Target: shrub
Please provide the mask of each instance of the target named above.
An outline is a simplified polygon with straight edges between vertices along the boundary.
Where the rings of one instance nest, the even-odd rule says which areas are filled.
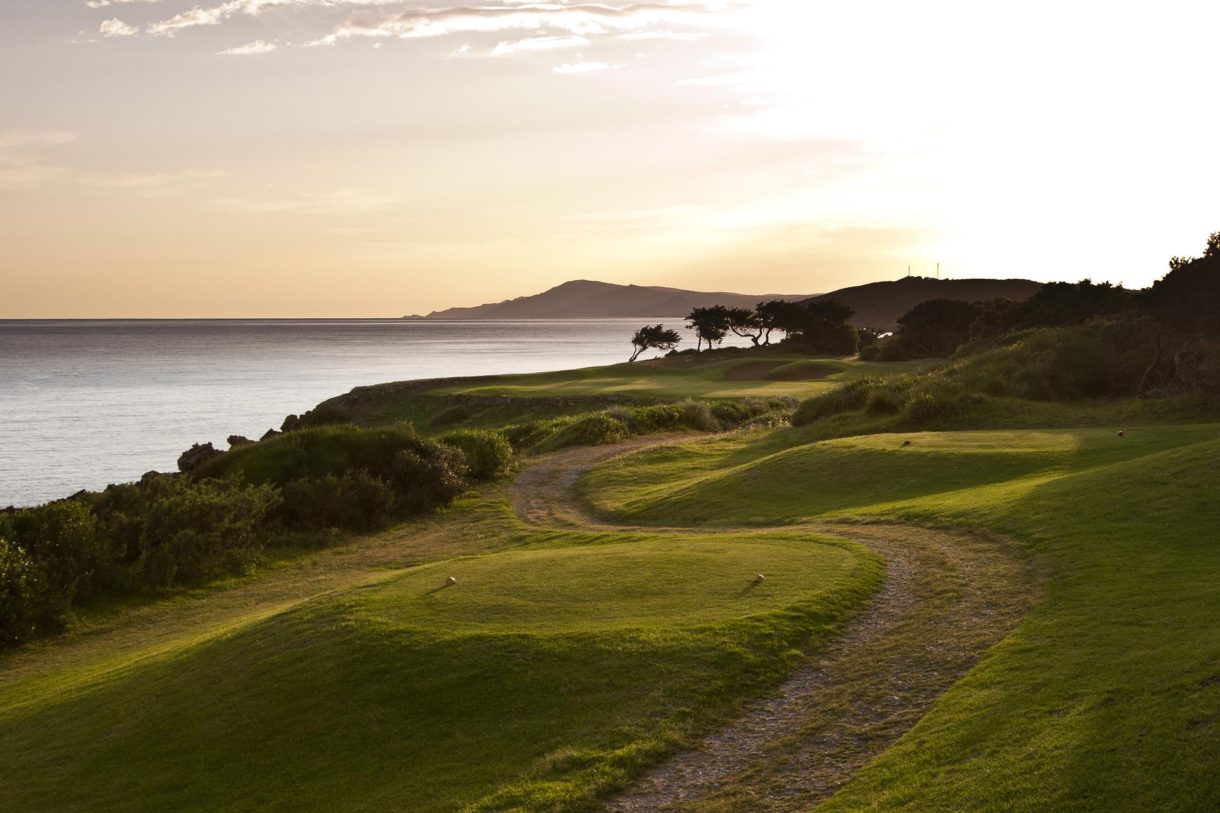
[[[577,419],[567,424],[537,446],[539,450],[548,451],[577,446],[589,446],[610,444],[620,442],[628,436],[628,427],[624,422],[604,413],[595,413]]]
[[[515,452],[519,453],[535,446],[554,432],[554,424],[550,422],[543,423],[536,420],[522,424],[514,425],[503,430],[503,435]]]
[[[682,411],[682,424],[688,427],[700,431],[710,432],[719,431],[721,427],[708,404],[701,401],[686,400],[679,405]]]
[[[720,426],[738,426],[758,416],[767,410],[764,403],[753,401],[748,402],[734,401],[721,401],[711,405],[711,415]]]
[[[342,528],[352,530],[368,530],[380,526],[391,518],[395,504],[395,494],[388,483],[363,471],[354,471],[339,475],[329,474],[319,478],[309,478],[292,481],[283,487],[281,503],[275,517],[290,528],[301,530],[329,528]]]
[[[233,480],[194,481],[189,478],[163,475],[146,478],[138,483],[113,486],[92,498],[94,514],[99,518],[99,532],[117,548],[120,573],[115,586],[128,590],[167,587],[242,571],[257,561],[266,540],[266,519],[279,505],[279,494],[270,486],[253,486]]]
[[[826,417],[858,410],[864,407],[870,394],[873,383],[871,380],[858,380],[805,400],[797,408],[792,418],[793,426],[803,426]]]
[[[628,412],[627,422],[631,431],[636,434],[645,434],[678,429],[683,423],[684,413],[682,408],[674,404],[658,404],[636,408]]]
[[[487,430],[458,430],[441,436],[437,439],[440,443],[458,450],[464,455],[471,477],[478,480],[490,480],[505,472],[511,463],[513,455],[513,448],[502,434]]]
[[[10,516],[8,532],[0,531],[21,547],[38,566],[46,581],[46,589],[65,610],[75,601],[87,599],[109,580],[115,558],[115,545],[99,530],[96,518],[87,505],[78,500],[63,500],[34,508],[24,509]]]
[[[33,559],[18,545],[0,537],[0,645],[14,644],[33,636],[45,621],[48,614],[47,592],[43,576]]]
[[[431,425],[437,427],[445,427],[464,422],[472,417],[474,414],[470,407],[462,404],[455,404],[444,409],[433,417],[431,421]]]
[[[884,415],[895,414],[903,410],[906,395],[897,388],[878,385],[869,393],[865,407],[870,414],[877,415]]]

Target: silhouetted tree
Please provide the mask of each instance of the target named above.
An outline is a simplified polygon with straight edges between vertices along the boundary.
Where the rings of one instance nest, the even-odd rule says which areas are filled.
[[[722,342],[730,328],[729,308],[717,304],[716,306],[693,308],[687,319],[688,327],[695,331],[699,340],[697,349],[702,350],[703,343],[707,342],[709,349]]]
[[[1134,303],[1133,293],[1120,286],[1114,286],[1108,282],[1094,284],[1089,278],[1076,283],[1058,282],[1049,283],[1022,304],[1016,327],[1051,327],[1082,323],[1094,317],[1115,315],[1130,308]]]
[[[920,303],[898,320],[899,328],[894,338],[884,348],[882,357],[888,360],[935,357],[943,358],[949,356],[970,338],[971,327],[980,313],[980,306],[976,303],[941,298]]]
[[[764,330],[761,320],[755,311],[742,307],[730,307],[726,309],[726,323],[730,331],[739,336],[750,339],[755,347],[759,346]]]
[[[769,346],[771,342],[771,335],[774,330],[779,329],[779,321],[783,312],[794,304],[784,300],[771,300],[758,304],[754,312],[760,329],[763,346]]]
[[[819,353],[854,354],[857,348],[857,332],[849,322],[854,312],[850,307],[834,300],[818,300],[795,303],[785,302],[775,310],[775,327],[786,332],[784,344],[798,347],[807,352]]]
[[[1163,323],[1182,331],[1213,337],[1220,337],[1220,231],[1210,235],[1202,257],[1195,258],[1173,257],[1170,262],[1170,271],[1147,292],[1146,302],[1153,314]]]
[[[629,361],[634,362],[641,354],[649,349],[655,349],[665,351],[673,350],[681,341],[681,337],[675,330],[666,328],[661,324],[645,326],[636,331],[632,339],[635,349]]]

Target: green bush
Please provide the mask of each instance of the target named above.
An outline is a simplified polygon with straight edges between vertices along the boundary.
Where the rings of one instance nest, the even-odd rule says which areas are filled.
[[[694,430],[709,432],[719,431],[721,427],[712,410],[706,402],[687,400],[679,405],[682,411],[682,424]]]
[[[329,476],[341,477],[355,471],[362,471],[389,484],[395,493],[395,513],[400,515],[429,509],[450,503],[464,488],[468,470],[461,452],[433,441],[421,438],[408,428],[361,429],[350,425],[299,430],[231,452],[199,468],[194,475],[199,478],[238,477],[250,483],[284,486],[296,480],[315,480]]]
[[[129,591],[168,587],[243,571],[257,561],[267,539],[266,520],[279,505],[279,495],[271,486],[253,486],[233,480],[194,481],[188,477],[162,475],[144,478],[138,483],[113,486],[91,498],[93,512],[98,518],[99,532],[121,552],[117,561],[119,573],[111,586]]]
[[[503,434],[514,451],[519,453],[534,447],[554,432],[554,422],[550,421],[544,422],[532,421],[522,424],[514,425],[503,430]]]
[[[48,605],[45,579],[36,564],[22,548],[4,538],[0,538],[0,645],[10,645],[32,637],[39,629],[51,609]]]
[[[65,611],[75,602],[86,600],[112,580],[117,546],[107,535],[99,532],[97,520],[87,505],[78,500],[64,500],[19,511],[7,518],[7,528],[0,527],[0,533],[15,542],[38,566],[46,582],[46,590]]]
[[[902,411],[905,401],[905,394],[900,388],[877,385],[868,395],[865,407],[870,414],[877,415],[883,415],[896,414]]]
[[[626,421],[632,433],[637,434],[647,434],[675,430],[683,426],[684,416],[683,408],[675,404],[657,404],[626,411],[628,415]]]
[[[275,514],[276,518],[285,525],[295,530],[307,530],[329,528],[341,528],[351,530],[371,530],[384,524],[392,518],[395,505],[395,495],[390,485],[384,480],[359,470],[338,475],[330,474],[317,478],[307,478],[291,481],[282,488],[280,505]]]
[[[855,411],[864,407],[870,396],[875,382],[871,380],[858,380],[808,399],[800,403],[793,415],[792,422],[794,426],[803,426],[826,417]]]
[[[577,446],[592,446],[616,443],[625,440],[629,433],[627,425],[622,421],[604,413],[594,413],[569,422],[537,446],[538,451],[550,451]]]
[[[503,435],[498,432],[486,430],[457,430],[438,437],[438,443],[457,449],[464,455],[471,477],[477,480],[490,480],[504,473],[512,462],[513,448]]]

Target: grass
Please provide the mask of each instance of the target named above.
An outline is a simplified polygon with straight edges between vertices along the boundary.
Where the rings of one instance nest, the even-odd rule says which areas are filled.
[[[578,809],[707,726],[789,670],[803,648],[817,644],[876,584],[880,571],[876,558],[856,546],[788,534],[613,534],[533,531],[507,516],[494,488],[479,504],[459,510],[440,540],[481,532],[502,552],[454,558],[401,570],[363,570],[364,578],[253,613],[244,602],[229,602],[201,622],[197,613],[162,612],[154,625],[133,631],[122,659],[100,670],[84,656],[62,658],[0,691],[0,786],[11,809],[99,810],[343,810]],[[446,557],[444,546],[422,554]]]
[[[578,485],[594,512],[638,529],[543,530],[522,524],[509,508],[502,483],[485,486],[440,515],[269,565],[249,577],[97,612],[60,637],[0,656],[0,798],[13,810],[593,810],[600,798],[783,678],[878,586],[882,567],[869,551],[789,527],[809,520],[906,524],[913,544],[926,525],[993,531],[1042,577],[1038,602],[1017,628],[938,700],[927,715],[818,809],[828,810],[1220,810],[1220,546],[1216,472],[1220,467],[1220,425],[1198,423],[1199,406],[1170,400],[1058,404],[987,397],[930,431],[910,431],[900,415],[841,414],[800,428],[754,429],[658,447],[592,469]],[[676,357],[661,363],[421,386],[392,385],[337,399],[357,423],[372,425],[411,419],[430,433],[602,412],[619,400],[810,394],[850,379],[914,369],[784,356],[769,350]],[[921,586],[930,606],[953,596],[962,577],[931,558]],[[729,781],[719,806],[691,810],[751,810],[749,788]]]
[[[824,810],[1207,810],[1220,808],[1220,627],[1214,623],[1220,600],[1220,508],[1213,476],[1220,461],[1220,427],[1213,425],[1128,427],[1125,439],[1110,428],[877,435],[803,444],[798,430],[786,430],[788,449],[777,452],[775,433],[647,452],[594,470],[583,486],[601,512],[625,519],[706,525],[794,521],[824,516],[863,517],[988,529],[1018,540],[1045,575],[1044,597],[1019,628],[947,694],[907,736],[849,782]]]
[[[836,359],[815,359],[765,348],[755,350],[721,351],[700,356],[693,355],[570,371],[493,377],[474,384],[459,384],[444,388],[441,392],[482,395],[553,396],[627,395],[671,399],[687,398],[804,397],[830,390],[846,381],[858,378],[912,371],[927,366],[923,361],[885,364]]]
[[[927,366],[925,362],[883,364],[837,359],[814,359],[766,348],[743,350],[727,350],[561,372],[419,382],[404,382],[363,387],[325,402],[319,407],[360,426],[381,426],[409,421],[422,434],[437,434],[453,428],[500,429],[524,423],[564,419],[601,411],[616,405],[635,405],[692,398],[719,399],[802,397],[831,390],[849,380],[914,372]]]

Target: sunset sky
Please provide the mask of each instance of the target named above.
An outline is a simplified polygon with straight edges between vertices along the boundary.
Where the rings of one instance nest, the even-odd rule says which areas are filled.
[[[1106,279],[1141,288],[1163,273],[1170,254],[1194,254],[1220,225],[1220,162],[1217,157],[1220,3],[961,3],[681,2],[451,3],[383,0],[3,0],[0,17],[0,317],[299,316],[394,316],[527,294],[576,278],[758,293],[813,293],[913,272],[931,276],[938,260],[949,276]]]

